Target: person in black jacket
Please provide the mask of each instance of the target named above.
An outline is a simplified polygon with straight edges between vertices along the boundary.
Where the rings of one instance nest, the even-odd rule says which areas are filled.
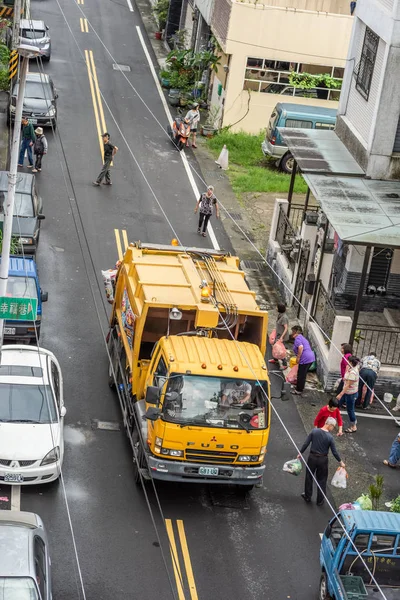
[[[337,451],[334,440],[331,432],[335,427],[337,423],[333,417],[328,417],[323,427],[313,429],[306,439],[301,448],[298,457],[299,459],[307,448],[311,444],[307,465],[305,480],[305,490],[302,494],[303,499],[308,503],[311,502],[313,490],[313,474],[319,486],[317,489],[317,505],[322,506],[324,502],[324,495],[326,495],[326,489],[328,474],[328,454],[330,449],[336,460],[340,463],[341,467],[346,467]]]
[[[36,139],[36,137],[32,123],[31,124],[25,116],[22,119],[21,142],[18,166],[23,167],[25,153],[27,150],[28,158],[28,168],[32,168],[33,164],[32,147]]]
[[[104,146],[104,158],[103,167],[100,173],[97,178],[93,183],[95,186],[99,186],[105,177],[104,185],[112,185],[110,174],[110,166],[114,156],[118,150],[117,146],[112,145],[110,142],[110,134],[107,132],[102,135]]]

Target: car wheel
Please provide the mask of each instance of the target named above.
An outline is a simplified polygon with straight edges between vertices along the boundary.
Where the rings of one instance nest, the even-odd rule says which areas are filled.
[[[326,574],[322,573],[320,580],[319,591],[319,600],[332,600],[332,598],[328,591],[328,587]]]
[[[57,126],[57,122],[55,119],[54,122],[52,124],[52,129],[55,133]]]
[[[291,174],[293,170],[294,160],[293,155],[289,152],[288,151],[283,157],[280,163],[280,168],[285,172],[289,174]]]

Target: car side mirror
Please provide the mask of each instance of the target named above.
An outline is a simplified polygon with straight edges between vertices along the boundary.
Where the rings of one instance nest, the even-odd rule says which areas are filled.
[[[45,27],[47,32],[49,29],[49,28],[46,24]]]
[[[41,213],[40,212],[37,216],[38,221],[39,220],[43,220],[45,219],[45,215]]]
[[[48,300],[48,292],[41,292],[41,301],[43,302],[47,302]]]
[[[161,410],[158,408],[153,407],[149,407],[144,416],[145,419],[153,421],[157,421],[161,413]]]
[[[67,410],[65,406],[62,406],[60,411],[60,415],[62,418],[65,417]]]
[[[54,96],[54,97],[56,100],[59,96],[57,91],[55,91]]]
[[[147,404],[151,404],[156,405],[159,403],[160,395],[160,391],[158,387],[156,386],[148,386],[146,391],[146,395],[145,400]]]

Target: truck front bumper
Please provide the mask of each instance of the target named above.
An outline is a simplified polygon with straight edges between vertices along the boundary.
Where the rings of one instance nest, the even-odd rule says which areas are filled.
[[[152,455],[148,455],[148,462],[151,478],[167,481],[178,481],[192,483],[231,484],[248,486],[259,483],[262,478],[265,469],[265,465],[249,466],[225,465],[209,465],[218,468],[218,475],[199,475],[199,468],[203,466],[202,464],[179,461],[163,460]]]

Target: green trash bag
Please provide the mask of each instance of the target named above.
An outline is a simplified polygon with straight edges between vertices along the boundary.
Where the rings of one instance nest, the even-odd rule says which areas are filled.
[[[283,471],[287,472],[296,476],[297,476],[301,473],[302,469],[302,464],[300,460],[298,459],[294,459],[286,462],[283,466]]]
[[[355,502],[359,505],[362,510],[372,510],[372,502],[370,497],[366,494],[362,494]]]

